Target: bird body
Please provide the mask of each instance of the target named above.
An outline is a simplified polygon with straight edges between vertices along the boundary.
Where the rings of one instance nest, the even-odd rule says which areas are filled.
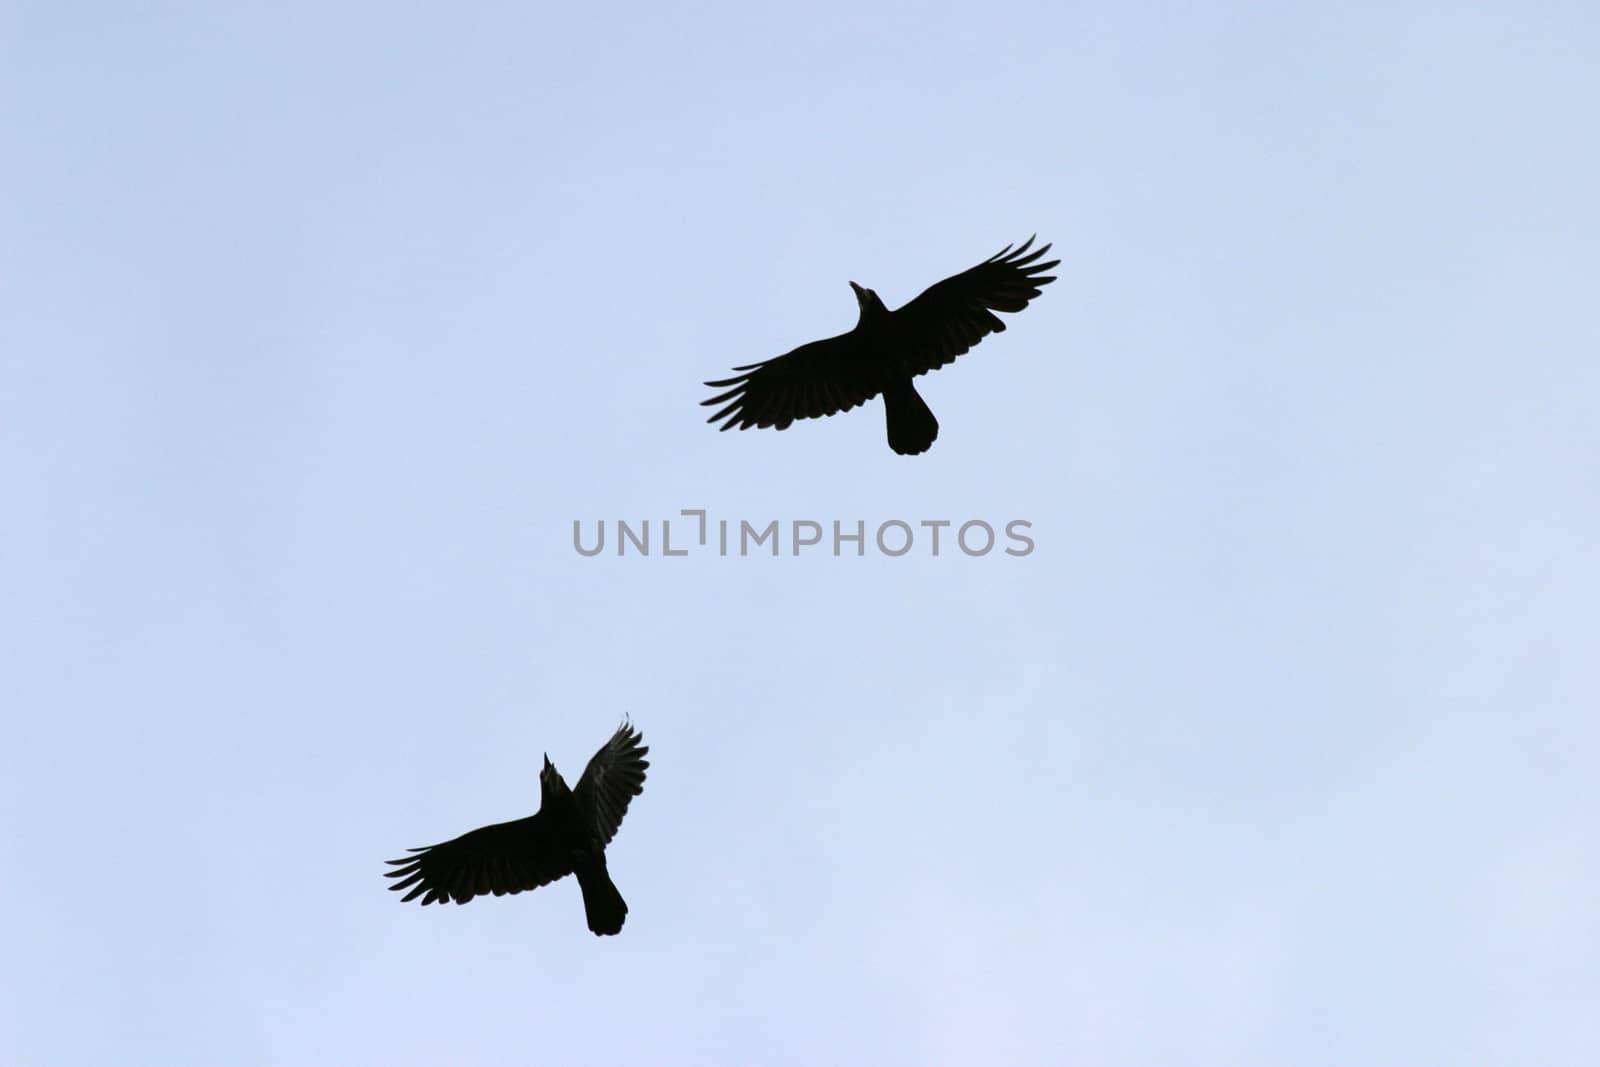
[[[857,326],[846,334],[806,344],[773,359],[736,368],[737,376],[704,384],[725,391],[701,403],[706,406],[725,405],[707,420],[723,429],[761,427],[785,429],[798,419],[822,417],[849,410],[880,394],[884,397],[888,443],[897,454],[918,454],[927,450],[938,435],[938,423],[911,380],[953,361],[991,333],[1005,331],[1006,325],[993,312],[1020,312],[1054,277],[1042,275],[1060,260],[1039,262],[1050,247],[1049,243],[1030,253],[1032,237],[1013,251],[1011,246],[975,267],[935,284],[904,306],[891,312],[874,291],[850,281],[860,309]]]
[[[422,896],[422,904],[470,901],[474,896],[515,894],[545,885],[573,873],[582,892],[589,929],[599,936],[619,933],[629,908],[609,876],[604,851],[617,831],[633,796],[641,794],[648,762],[641,735],[626,721],[587,764],[576,788],[570,789],[547,755],[540,776],[541,803],[538,812],[526,818],[479,828],[447,842],[411,851],[411,856],[386,862],[398,868],[385,876],[397,880],[389,889],[407,891],[404,902]]]

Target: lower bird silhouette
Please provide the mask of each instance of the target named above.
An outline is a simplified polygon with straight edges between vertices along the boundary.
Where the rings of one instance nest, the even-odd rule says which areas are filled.
[[[409,850],[413,855],[386,862],[399,868],[384,875],[396,880],[390,890],[409,890],[402,899],[408,902],[420,896],[422,905],[451,901],[461,905],[482,894],[504,895],[532,890],[574,873],[581,889],[589,929],[598,936],[619,933],[629,908],[608,874],[605,853],[634,797],[641,793],[648,763],[643,757],[648,751],[632,724],[625,722],[591,759],[574,789],[569,788],[546,754],[540,776],[541,803],[538,812],[530,817],[480,828],[438,845]]]

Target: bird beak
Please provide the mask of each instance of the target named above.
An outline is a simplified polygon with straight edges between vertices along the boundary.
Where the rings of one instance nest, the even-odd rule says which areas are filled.
[[[865,291],[863,287],[850,280],[849,284],[854,291],[858,299],[861,299]]]
[[[544,773],[547,773],[553,770],[553,765],[549,759],[547,752],[544,756]]]

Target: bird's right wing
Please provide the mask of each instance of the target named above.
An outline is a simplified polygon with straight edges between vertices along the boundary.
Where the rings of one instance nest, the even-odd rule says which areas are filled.
[[[612,840],[633,797],[641,794],[649,762],[642,757],[650,750],[641,744],[642,737],[630,723],[624,722],[609,741],[592,757],[573,791],[573,797],[578,809],[591,819],[592,827],[603,847]]]
[[[704,406],[727,404],[706,421],[723,423],[719,429],[769,427],[783,430],[798,419],[824,417],[856,407],[879,394],[885,385],[880,367],[861,356],[856,334],[850,333],[807,344],[764,362],[733,368],[743,373],[729,379],[705,382],[706,386],[728,390],[700,403]]]
[[[477,895],[506,895],[537,888],[573,872],[570,863],[556,846],[542,812],[530,817],[477,829],[445,843],[412,851],[411,856],[385,862],[399,869],[384,873],[387,878],[403,879],[388,887],[395,891],[411,888],[402,901],[409,901],[422,894],[422,905],[452,900],[461,905]]]
[[[948,364],[992,333],[1006,330],[1006,326],[993,312],[1018,313],[1040,294],[1040,288],[1056,279],[1044,273],[1060,264],[1058,260],[1040,261],[1052,245],[1046,244],[1029,252],[1035,238],[1031,237],[1014,251],[1011,245],[981,264],[939,282],[893,313],[911,374],[920,375]]]

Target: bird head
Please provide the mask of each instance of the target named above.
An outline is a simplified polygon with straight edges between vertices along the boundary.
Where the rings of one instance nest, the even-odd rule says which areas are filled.
[[[868,316],[886,315],[887,311],[876,292],[851,281],[850,284],[857,298],[861,316],[865,320]]]
[[[560,773],[545,753],[543,767],[540,774],[541,793],[545,795],[566,791],[567,787]]]

